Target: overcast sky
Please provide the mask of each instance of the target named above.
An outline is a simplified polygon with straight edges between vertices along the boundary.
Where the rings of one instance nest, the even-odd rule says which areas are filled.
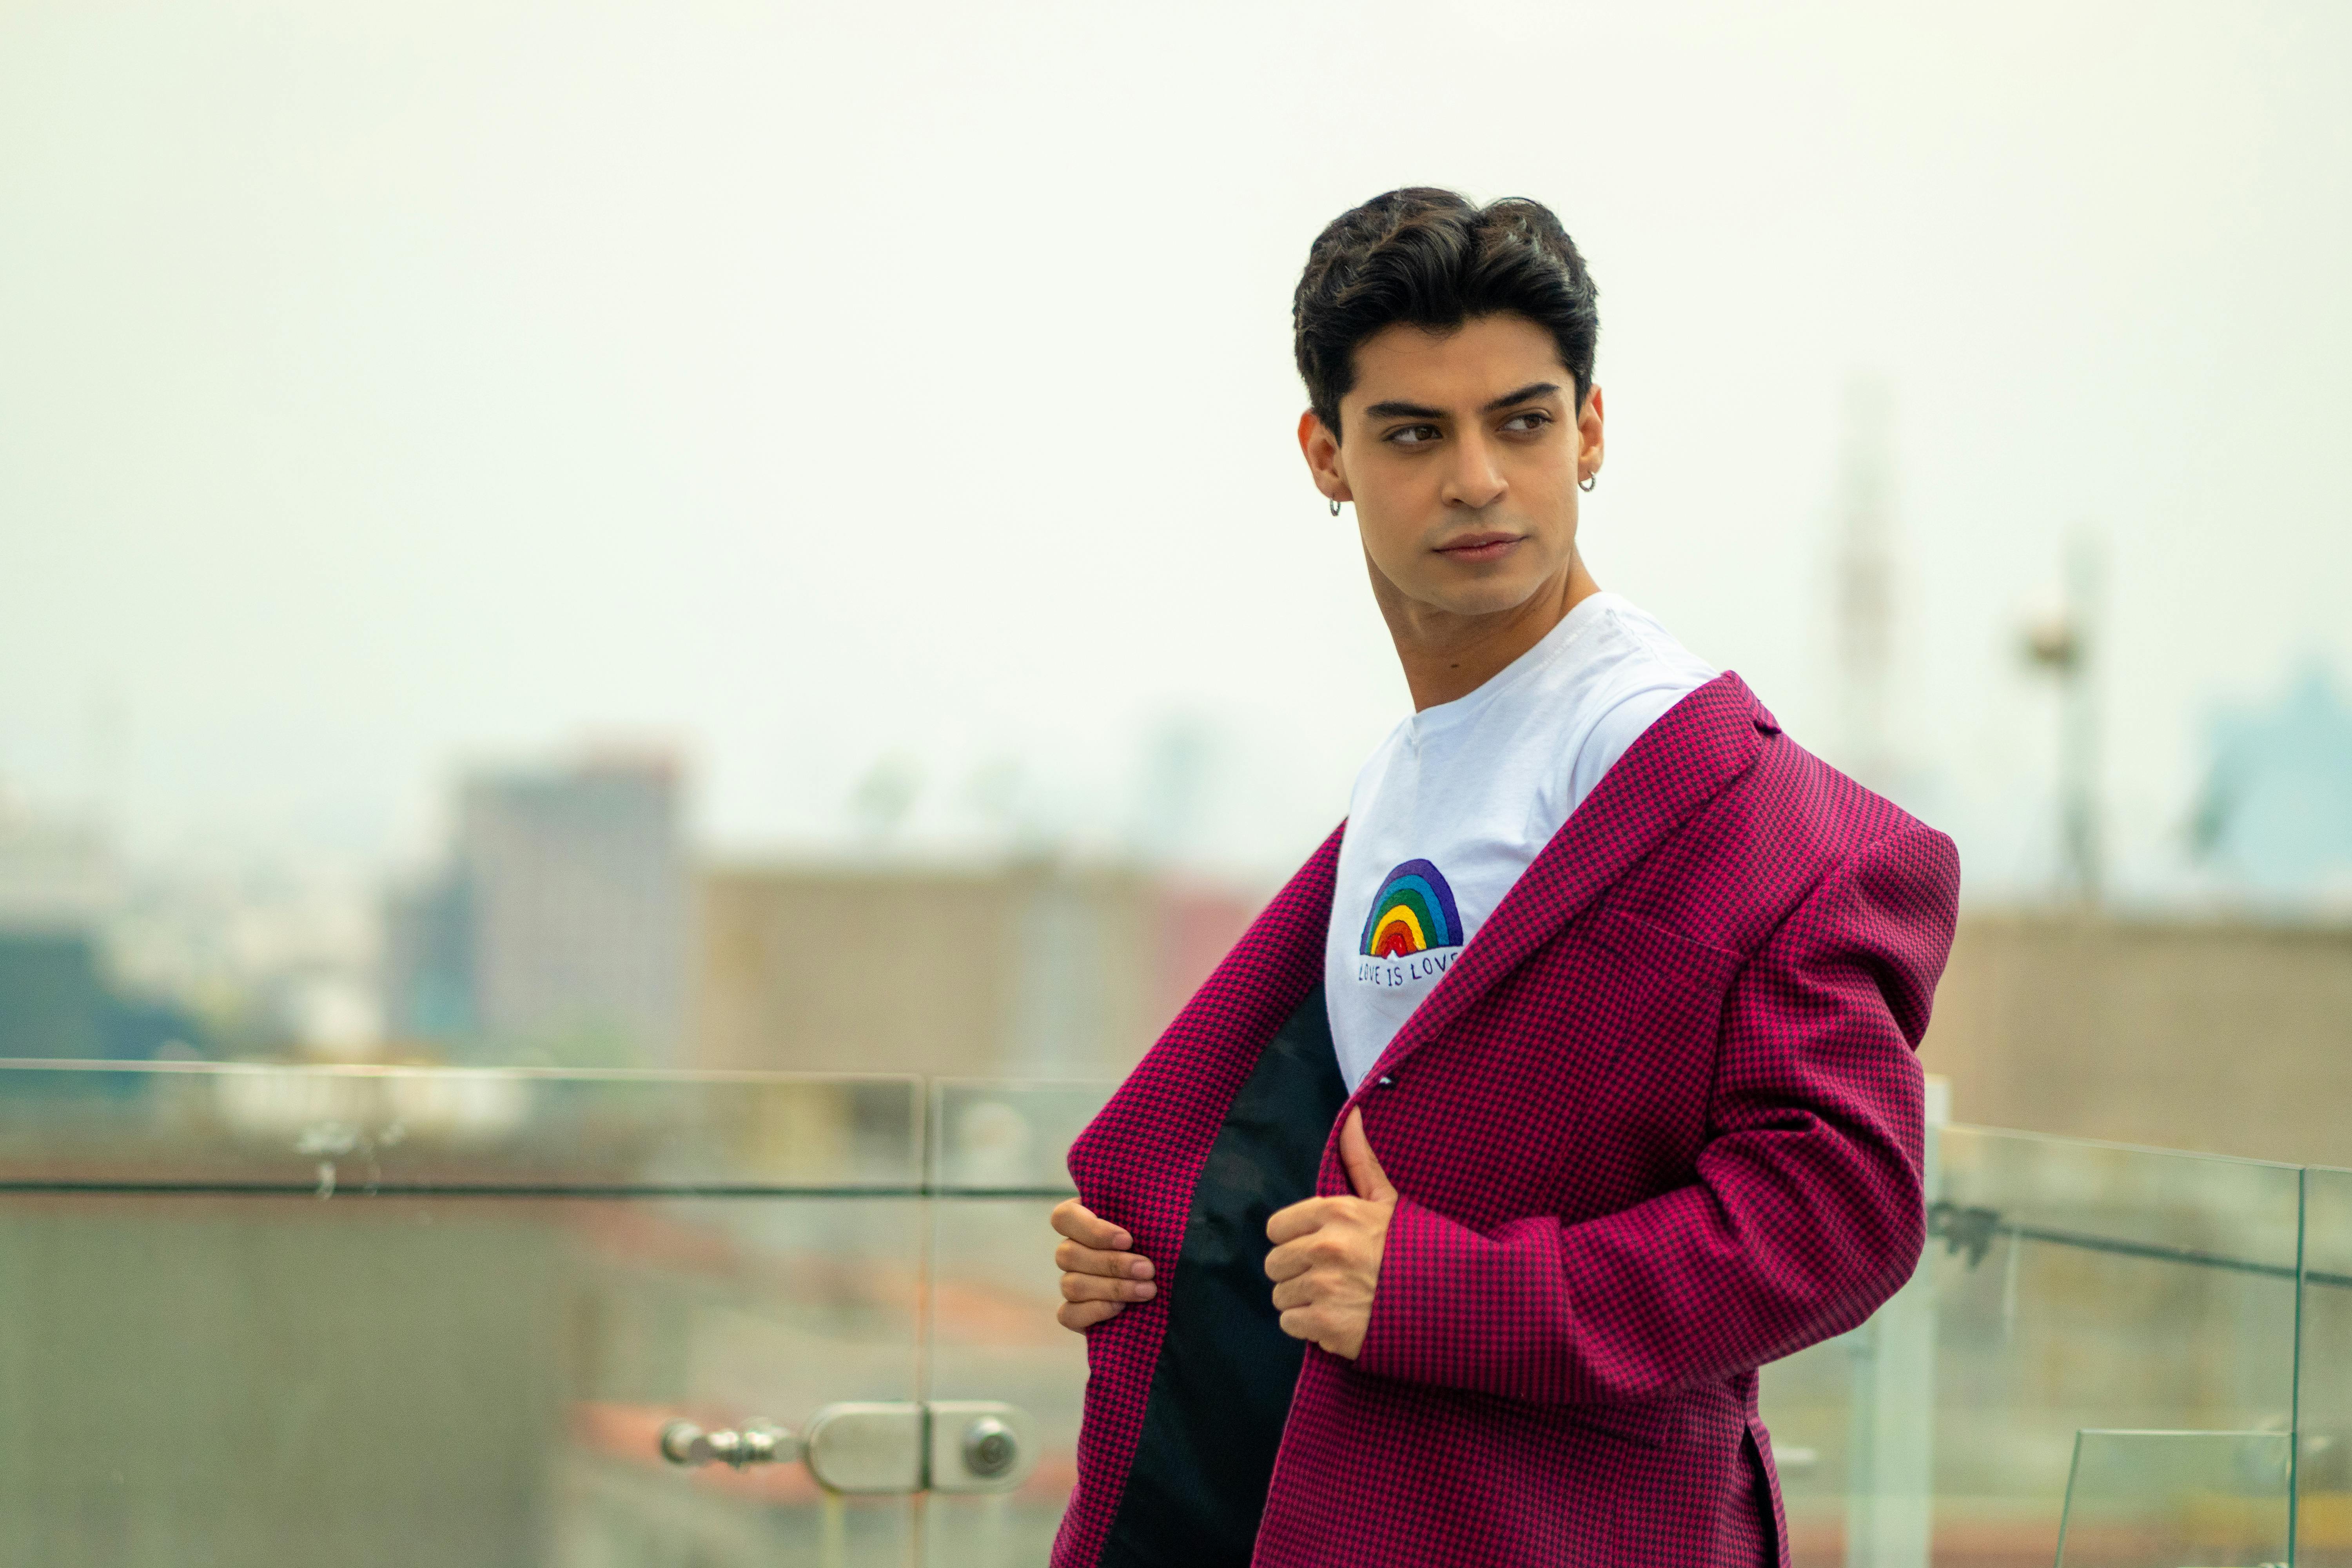
[[[690,757],[705,836],[735,847],[839,838],[856,782],[889,756],[923,783],[917,820],[931,831],[1020,770],[1024,811],[1091,833],[1125,831],[1150,737],[1181,721],[1207,735],[1216,784],[1201,850],[1266,868],[1296,858],[1340,812],[1354,769],[1406,702],[1347,521],[1328,518],[1296,456],[1286,301],[1309,239],[1346,205],[1406,182],[1541,197],[1561,212],[1600,281],[1611,458],[1585,521],[1595,574],[1757,688],[1802,741],[1838,752],[1827,589],[1843,386],[1863,374],[1893,388],[1903,567],[1900,735],[1919,809],[1961,836],[1972,891],[1992,895],[2046,875],[2051,710],[2012,653],[2020,619],[2055,600],[2066,531],[2091,524],[2109,552],[2106,788],[2126,873],[2149,888],[2174,875],[2210,713],[2275,691],[2301,659],[2352,668],[2352,482],[2338,430],[2352,415],[2352,121],[2341,86],[2352,8],[2315,5],[1238,5],[160,4],[0,5],[0,779],[53,806],[108,789],[135,843],[236,842],[399,858],[424,847],[454,768],[609,737],[667,740]]]

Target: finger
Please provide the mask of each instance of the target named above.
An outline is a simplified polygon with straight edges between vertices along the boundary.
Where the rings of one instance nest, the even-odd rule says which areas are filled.
[[[1361,1108],[1352,1110],[1340,1136],[1339,1153],[1355,1194],[1365,1200],[1383,1203],[1394,1200],[1396,1193],[1374,1154],[1364,1129]]]
[[[1328,1331],[1318,1308],[1296,1308],[1282,1312],[1278,1320],[1282,1331],[1289,1337],[1319,1344]]]
[[[1081,1332],[1117,1315],[1123,1310],[1123,1304],[1116,1302],[1066,1302],[1056,1310],[1056,1320],[1066,1328]]]
[[[1323,1223],[1269,1250],[1265,1266],[1269,1278],[1285,1279],[1318,1262],[1348,1260],[1360,1246],[1362,1236],[1378,1212],[1363,1200],[1351,1198],[1324,1199]]]
[[[1331,1199],[1316,1197],[1300,1201],[1276,1212],[1267,1222],[1266,1231],[1269,1240],[1278,1246],[1321,1228],[1329,1216]]]
[[[1055,1255],[1057,1267],[1066,1272],[1082,1272],[1118,1278],[1149,1279],[1157,1272],[1149,1259],[1131,1253],[1099,1251],[1067,1239],[1057,1245]]]
[[[1276,1285],[1270,1300],[1279,1311],[1311,1305],[1317,1299],[1316,1282],[1314,1275],[1307,1274],[1290,1279]]]
[[[1065,1273],[1060,1278],[1061,1294],[1068,1301],[1098,1300],[1128,1301],[1150,1300],[1156,1293],[1157,1286],[1148,1282],[1105,1279],[1088,1274]]]
[[[1302,1240],[1289,1243],[1269,1251],[1263,1268],[1269,1279],[1277,1282],[1292,1279],[1307,1271],[1312,1265],[1313,1260],[1308,1252],[1307,1241]]]
[[[1126,1230],[1097,1216],[1076,1199],[1068,1199],[1052,1210],[1051,1224],[1059,1234],[1086,1247],[1103,1251],[1121,1251],[1133,1247],[1133,1239]]]

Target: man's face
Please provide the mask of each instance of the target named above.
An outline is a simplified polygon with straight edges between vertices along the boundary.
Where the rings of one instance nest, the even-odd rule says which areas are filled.
[[[1506,314],[1475,319],[1449,333],[1395,324],[1355,350],[1355,384],[1339,407],[1344,442],[1335,442],[1311,415],[1301,425],[1302,444],[1326,495],[1353,503],[1376,586],[1395,611],[1474,616],[1513,610],[1566,574],[1574,553],[1580,476],[1596,470],[1601,458],[1601,408],[1597,388],[1579,410],[1574,384],[1549,333],[1525,317]]]

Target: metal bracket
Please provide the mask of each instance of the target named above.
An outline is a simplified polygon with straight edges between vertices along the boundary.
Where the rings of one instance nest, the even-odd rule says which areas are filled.
[[[1016,1406],[992,1401],[842,1402],[819,1409],[801,1435],[762,1420],[747,1423],[740,1429],[708,1431],[687,1420],[673,1421],[662,1429],[659,1451],[671,1464],[691,1467],[721,1462],[739,1469],[758,1464],[802,1461],[821,1488],[843,1494],[979,1493],[1010,1490],[1029,1476],[1037,1459],[1034,1421]]]
[[[787,1430],[761,1421],[747,1423],[741,1430],[706,1431],[689,1421],[677,1420],[665,1426],[659,1438],[660,1452],[673,1464],[692,1467],[721,1462],[739,1469],[756,1464],[789,1461],[802,1457],[800,1438]]]

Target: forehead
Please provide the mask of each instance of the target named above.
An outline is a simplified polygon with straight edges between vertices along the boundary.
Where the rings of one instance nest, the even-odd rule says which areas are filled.
[[[1476,317],[1448,331],[1397,322],[1360,343],[1354,353],[1355,384],[1343,402],[1359,406],[1383,401],[1404,401],[1433,406],[1480,406],[1493,398],[1537,382],[1554,380],[1568,387],[1573,383],[1551,333],[1527,318],[1511,313]]]

